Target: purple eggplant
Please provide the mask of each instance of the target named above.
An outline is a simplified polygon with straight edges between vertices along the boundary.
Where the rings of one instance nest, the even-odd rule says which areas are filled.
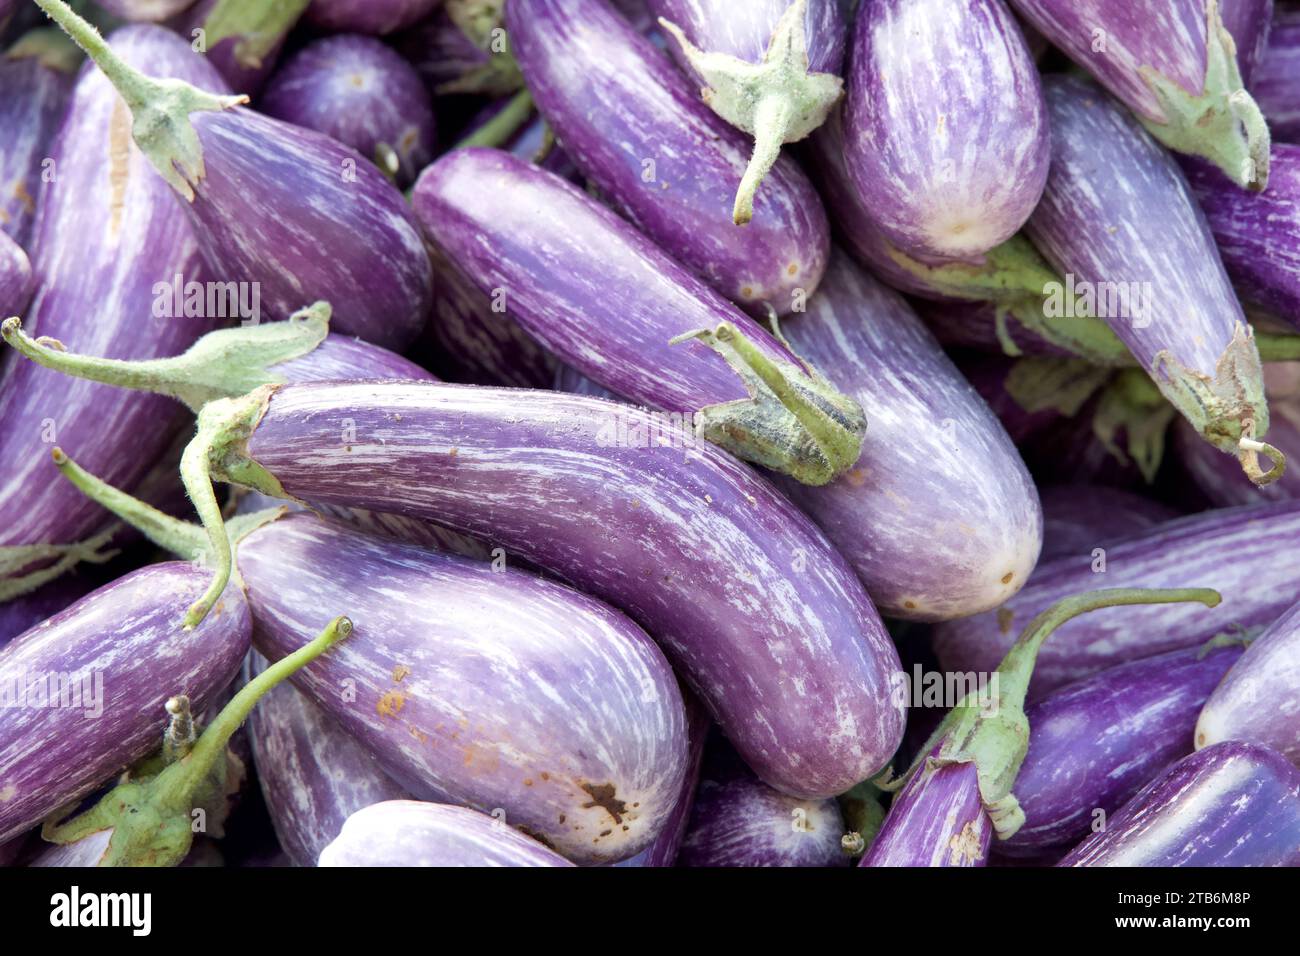
[[[1271,25],[1274,14],[1274,0],[1219,0],[1219,12],[1224,27],[1232,37],[1238,66],[1243,85],[1254,92],[1252,79],[1256,69],[1266,54]]]
[[[371,159],[400,186],[407,187],[434,156],[435,123],[432,102],[416,71],[398,54],[376,38],[354,35],[339,35],[318,40],[299,51],[277,71],[259,101],[259,108],[272,117],[326,134]]]
[[[754,137],[754,151],[736,194],[732,217],[737,224],[751,221],[755,193],[779,156],[782,144],[804,139],[824,122],[843,93],[842,69],[846,42],[846,10],[840,0],[752,0],[739,4],[732,0],[649,0],[650,11],[675,42],[668,46],[685,71],[703,86],[700,96],[724,120]]]
[[[1300,503],[1289,502],[1213,511],[1179,518],[1105,547],[1103,554],[1067,555],[1040,564],[1023,590],[997,611],[935,626],[932,644],[945,671],[987,671],[1010,644],[1012,626],[1036,614],[1063,597],[1103,583],[1110,587],[1143,588],[1172,586],[1192,579],[1214,587],[1223,595],[1223,605],[1212,612],[1170,606],[1101,611],[1065,625],[1040,654],[1031,697],[1040,699],[1054,688],[1124,662],[1173,650],[1197,646],[1234,627],[1253,628],[1269,624],[1300,598],[1300,585],[1287,562],[1277,556],[1300,531]]]
[[[1039,490],[1043,514],[1043,561],[1064,555],[1091,556],[1094,548],[1108,545],[1129,535],[1145,532],[1164,522],[1172,520],[1180,514],[1169,506],[1147,496],[1117,488],[1083,484],[1053,485]]]
[[[1252,93],[1266,117],[1274,140],[1290,143],[1300,142],[1300,9],[1282,7],[1277,10],[1271,26],[1267,49],[1253,78]]]
[[[181,13],[194,4],[195,0],[95,0],[98,5],[116,16],[128,21],[159,22],[169,19]]]
[[[1220,15],[1221,0],[1192,0],[1171,4],[1164,0],[1095,0],[1086,4],[1069,0],[1010,0],[1015,8],[1030,24],[1093,76],[1132,112],[1155,138],[1171,150],[1208,158],[1240,186],[1262,192],[1268,181],[1269,130],[1259,107],[1244,88],[1235,44]],[[1068,130],[1054,113],[1051,122],[1054,146],[1066,140],[1081,149],[1106,145],[1105,133]],[[1112,164],[1098,157],[1095,168],[1109,170]],[[1248,18],[1232,16],[1231,21],[1238,24]],[[1245,3],[1253,0],[1226,0],[1230,3]]]
[[[562,393],[414,383],[377,382],[294,385],[260,389],[243,399],[210,403],[200,416],[202,437],[187,452],[187,486],[209,527],[217,555],[225,541],[208,475],[245,484],[267,494],[435,520],[487,539],[630,613],[666,649],[746,761],[765,782],[795,796],[830,796],[844,791],[884,764],[902,737],[902,708],[889,694],[890,675],[899,669],[897,654],[863,588],[825,537],[774,488],[727,454],[641,409]],[[229,564],[221,563],[211,591],[220,593]],[[238,454],[228,442],[231,426],[241,431]]]
[[[29,593],[0,604],[0,649],[25,632],[53,616],[108,582],[102,573],[96,573],[83,566]]]
[[[1258,636],[1209,697],[1201,711],[1195,727],[1195,746],[1199,749],[1227,740],[1242,740],[1269,746],[1300,767],[1300,608],[1294,606]]]
[[[568,860],[510,826],[502,820],[471,809],[435,803],[399,800],[370,805],[349,817],[338,837],[321,852],[318,866],[327,867],[506,867],[573,866]]]
[[[1133,797],[1105,826],[1070,852],[1058,866],[1200,866],[1300,866],[1300,771],[1273,750],[1254,744],[1232,741],[1220,743],[1187,756]]]
[[[863,5],[856,20],[844,118],[845,164],[862,205],[887,239],[904,252],[925,262],[973,261],[1018,233],[1037,203],[1047,180],[1050,152],[1046,110],[1037,70],[1015,20],[1001,0],[879,0]]]
[[[6,233],[0,233],[0,314],[7,316],[19,313],[26,307],[32,292],[32,272],[30,262],[24,250]]]
[[[182,34],[195,40],[202,36],[202,50],[232,89],[251,96],[257,94],[274,67],[286,37],[306,9],[310,0],[277,0],[273,3],[248,3],[243,0],[199,0],[184,17]]]
[[[1053,160],[1047,188],[1027,227],[1030,235],[1077,295],[1093,299],[1089,312],[1106,321],[1169,400],[1209,443],[1239,458],[1247,474],[1260,485],[1276,479],[1284,469],[1284,455],[1261,442],[1269,423],[1258,351],[1202,213],[1175,161],[1117,104],[1094,85],[1077,77],[1051,77],[1044,80],[1052,127]],[[1055,306],[1068,312],[1076,300],[1062,293]],[[1267,474],[1259,464],[1261,451],[1273,461]]]
[[[513,319],[556,356],[603,385],[639,403],[677,415],[700,435],[740,456],[811,484],[824,484],[858,460],[864,423],[859,405],[840,394],[815,369],[805,366],[761,326],[681,268],[649,239],[568,182],[499,150],[457,149],[430,166],[417,183],[412,199],[417,217],[447,259],[456,262],[480,293],[510,307]],[[593,347],[592,331],[600,330],[600,347]]]
[[[392,39],[397,50],[414,66],[433,95],[468,94],[499,96],[515,93],[523,86],[523,78],[511,52],[503,25],[504,19],[503,4],[494,0],[455,0],[438,8],[433,14]]]
[[[858,867],[928,866],[933,867],[986,866],[993,837],[993,826],[980,797],[977,765],[972,761],[945,764],[914,775],[894,799],[879,831]]]
[[[80,797],[160,745],[165,719],[163,704],[172,694],[187,694],[199,710],[231,681],[248,646],[252,620],[244,596],[231,590],[197,628],[187,631],[179,625],[187,604],[204,585],[208,571],[178,562],[149,566],[107,585],[14,640],[0,652],[0,688],[9,699],[0,716],[0,842],[14,836]]]
[[[824,372],[862,406],[869,423],[857,464],[828,486],[815,488],[785,482],[786,493],[821,526],[858,574],[878,608],[889,617],[931,621],[965,616],[1000,605],[1023,585],[1035,565],[1042,542],[1041,516],[1034,484],[1003,428],[900,295],[874,280],[844,254],[835,251],[819,292],[809,301],[807,313],[789,318],[781,325],[795,352]]]
[[[510,39],[531,93],[571,159],[617,208],[667,251],[729,299],[761,315],[769,307],[784,315],[815,290],[825,266],[830,241],[825,213],[809,181],[790,158],[779,158],[765,179],[752,222],[739,229],[726,210],[749,159],[747,137],[714,114],[700,100],[690,81],[648,40],[602,0],[511,0],[506,11]]]
[[[383,35],[413,24],[429,14],[441,0],[312,0],[306,14],[307,22],[329,33],[352,32]]]

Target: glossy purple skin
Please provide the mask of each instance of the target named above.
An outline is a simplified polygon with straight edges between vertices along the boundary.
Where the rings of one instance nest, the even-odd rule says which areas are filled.
[[[660,429],[645,411],[596,399],[548,392],[409,383],[286,385],[275,393],[248,443],[249,455],[279,479],[290,496],[423,518],[482,536],[633,615],[664,648],[755,772],[775,788],[800,796],[830,796],[844,791],[886,763],[901,739],[903,715],[889,693],[891,675],[899,669],[897,654],[868,597],[846,562],[807,518],[751,470],[706,441],[680,447],[690,436]],[[338,437],[343,416],[356,423],[356,440],[345,447]],[[655,429],[669,444],[619,440]],[[802,570],[791,572],[791,561],[802,552]]]
[[[1165,768],[1192,751],[1196,716],[1217,683],[1243,653],[1240,644],[1201,652],[1201,648],[1190,648],[1121,664],[1057,690],[1027,710],[1030,729],[1029,750],[1012,789],[1027,817],[1023,827],[1002,845],[1017,851],[1067,845],[1086,837],[1098,808],[1110,816],[1142,787],[1162,773]]]
[[[248,605],[235,588],[227,591],[204,621],[190,632],[179,625],[186,608],[204,592],[211,572],[180,561],[148,566],[102,588],[19,637],[0,651],[0,680],[11,695],[16,682],[63,675],[100,699],[103,711],[94,717],[95,706],[19,706],[0,707],[0,793],[0,842],[21,833],[57,809],[87,794],[122,769],[158,747],[168,718],[163,703],[176,694],[188,694],[199,713],[232,680],[249,645],[251,622]]]
[[[254,644],[269,660],[277,660],[310,641],[318,608],[344,602],[356,629],[347,642],[293,678],[294,684],[326,712],[412,794],[492,811],[502,808],[512,824],[522,825],[576,862],[610,862],[630,856],[649,845],[669,817],[682,785],[687,759],[685,716],[675,678],[657,646],[624,615],[576,591],[533,575],[357,533],[307,515],[291,515],[250,533],[238,544],[238,561],[256,624]]]
[[[30,593],[0,604],[0,648],[30,629],[51,617],[106,583],[96,569],[83,567],[50,582]]]
[[[809,302],[806,313],[789,317],[781,326],[793,349],[862,406],[869,422],[857,466],[828,485],[814,488],[783,480],[784,492],[817,522],[854,568],[879,610],[890,617],[931,621],[964,616],[997,606],[1021,588],[1035,565],[1042,542],[1041,515],[1034,483],[1002,426],[900,295],[879,283],[841,252],[834,252],[820,290]]]
[[[1221,743],[1187,756],[1137,794],[1109,820],[1105,831],[1092,834],[1057,864],[1063,866],[1300,866],[1300,770],[1266,747],[1235,741]]]
[[[1246,193],[1215,169],[1195,159],[1187,159],[1182,167],[1206,217],[1228,273],[1244,299],[1263,307],[1300,328],[1300,145],[1277,143],[1271,147],[1268,189],[1262,194]]]
[[[194,4],[195,0],[96,0],[96,4],[115,15],[129,21],[161,22],[181,13]]]
[[[435,376],[420,366],[396,353],[356,338],[330,333],[316,348],[306,354],[274,366],[272,373],[290,382],[324,381],[350,379],[390,378],[429,381],[436,380]]]
[[[87,64],[77,82],[64,123],[50,152],[59,176],[43,190],[30,251],[38,288],[24,318],[24,330],[34,336],[52,336],[85,353],[121,359],[148,359],[177,354],[225,320],[202,318],[154,318],[155,283],[202,275],[197,242],[174,194],[130,140],[130,118],[117,94],[99,72]],[[8,361],[0,379],[0,461],[5,462],[0,511],[0,546],[73,542],[87,537],[105,522],[106,513],[68,483],[50,479],[49,452],[56,441],[84,467],[119,488],[131,490],[162,455],[185,417],[168,399],[70,378],[27,361]],[[117,30],[109,40],[121,58],[156,75],[178,77],[213,91],[224,91],[219,76],[183,40],[161,27],[141,25]]]
[[[392,801],[367,807],[350,817],[339,837],[321,853],[319,866],[377,867],[562,867],[574,864],[500,820],[468,808],[415,801]]]
[[[442,0],[312,0],[305,16],[307,22],[329,33],[353,32],[377,35],[383,35],[413,24],[432,12]]]
[[[1267,50],[1253,77],[1251,92],[1266,117],[1274,143],[1281,142],[1300,143],[1300,9],[1279,7],[1272,22]]]
[[[350,814],[364,807],[389,800],[409,799],[409,794],[382,771],[372,755],[305,695],[288,683],[282,683],[260,700],[247,723],[262,792],[280,843],[296,866],[314,867],[321,851],[336,837]],[[261,655],[254,655],[259,673],[266,665]]]
[[[431,99],[414,67],[389,47],[371,36],[337,35],[315,41],[296,53],[276,72],[259,101],[259,108],[270,116],[327,134],[373,161],[381,143],[393,149],[400,162],[396,183],[405,188],[433,158],[436,129]]]
[[[840,847],[846,829],[840,807],[834,798],[803,800],[778,792],[758,779],[722,739],[716,737],[709,745],[688,826],[677,858],[678,867],[847,867],[849,860]]]
[[[1147,531],[1162,523],[1178,517],[1178,511],[1152,498],[1123,489],[1085,484],[1054,485],[1039,490],[1043,514],[1043,549],[1040,561],[1064,555],[1091,556],[1094,548],[1105,546],[1130,535]]]
[[[1205,442],[1190,425],[1181,420],[1175,423],[1172,445],[1184,470],[1198,490],[1216,507],[1226,507],[1254,504],[1262,501],[1285,501],[1300,498],[1300,469],[1288,469],[1277,481],[1260,488],[1244,475],[1238,463]],[[1282,450],[1300,448],[1300,400],[1292,399],[1283,401],[1270,400],[1269,442]]]
[[[1046,110],[1037,69],[1014,19],[1002,0],[876,0],[862,6],[856,18],[844,113],[845,165],[863,207],[889,240],[914,257],[937,261],[973,260],[1018,232],[1036,206],[1047,178],[1050,155]]]
[[[0,233],[0,315],[8,316],[20,314],[28,303],[33,287],[31,266],[26,253],[7,233]]]
[[[809,180],[789,157],[780,158],[757,193],[753,221],[740,228],[731,219],[735,191],[751,155],[751,139],[712,112],[699,98],[698,89],[665,55],[602,0],[510,0],[505,17],[514,52],[536,102],[572,160],[619,210],[671,255],[729,299],[758,314],[766,314],[765,302],[782,315],[795,308],[798,289],[810,295],[820,280],[828,256],[829,236],[825,212]]]
[[[1266,55],[1271,23],[1274,13],[1274,0],[1219,0],[1220,17],[1225,27],[1233,38],[1236,47],[1238,64],[1243,83],[1249,88],[1256,69]]]
[[[202,145],[206,171],[192,203],[183,203],[201,244],[205,263],[219,281],[259,282],[263,319],[282,319],[325,294],[333,307],[332,328],[397,351],[412,343],[426,319],[431,298],[432,272],[420,233],[400,193],[369,160],[322,133],[287,124],[242,107],[226,111],[194,113],[191,118]]]
[[[993,670],[1030,619],[1065,596],[1104,587],[1163,588],[1210,587],[1222,593],[1222,605],[1211,610],[1198,604],[1149,605],[1101,609],[1061,625],[1039,652],[1030,691],[1031,701],[1068,682],[1130,660],[1198,645],[1236,626],[1250,628],[1269,624],[1300,598],[1300,584],[1289,561],[1278,561],[1278,555],[1300,531],[1300,503],[1288,502],[1212,511],[1180,518],[1106,546],[1106,573],[1094,573],[1092,555],[1067,555],[1041,563],[1023,590],[997,611],[935,626],[932,642],[941,665],[948,670]]]
[[[973,761],[939,767],[931,773],[919,770],[894,798],[881,829],[859,863],[858,867],[977,867],[987,865],[994,828],[980,797],[977,768]]]
[[[255,51],[245,49],[244,45],[250,38],[251,34],[239,34],[221,38],[214,44],[208,43],[205,55],[226,81],[232,90],[252,96],[257,94],[274,69],[285,39],[294,24],[288,24],[280,35],[272,40],[266,53],[259,57]],[[181,34],[190,39],[193,29],[202,28],[206,30],[208,17],[223,0],[200,0],[188,12],[182,22]]]
[[[42,162],[50,155],[51,145],[65,114],[74,81],[73,75],[34,56],[19,58],[0,57],[0,86],[5,92],[0,99],[0,138],[6,145],[0,153],[0,229],[22,247],[29,243],[41,187]]]
[[[705,52],[727,54],[754,64],[762,63],[777,24],[790,6],[789,0],[647,0],[646,5],[654,19],[663,18],[677,25],[694,45]],[[847,36],[846,12],[842,0],[810,0],[804,19],[809,72],[840,74],[843,66]],[[674,40],[668,46],[679,66],[701,82]]]
[[[1196,725],[1195,746],[1200,749],[1230,738],[1269,746],[1300,767],[1300,606],[1294,606],[1259,635],[1209,697],[1201,711]]]

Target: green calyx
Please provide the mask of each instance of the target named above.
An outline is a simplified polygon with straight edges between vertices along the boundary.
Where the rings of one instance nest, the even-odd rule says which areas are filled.
[[[70,571],[79,564],[103,564],[117,556],[119,550],[107,548],[120,529],[115,525],[84,541],[58,545],[46,544],[0,547],[0,604],[29,593]],[[18,573],[36,563],[46,563],[44,567],[24,574]]]
[[[534,102],[528,90],[522,90],[513,96],[504,108],[477,130],[457,143],[453,149],[461,149],[471,147],[501,147],[511,139],[528,121],[534,110]]]
[[[62,342],[46,337],[33,339],[23,333],[20,320],[14,316],[0,323],[0,336],[12,347],[37,364],[69,375],[111,385],[165,395],[180,400],[197,413],[204,405],[218,399],[243,395],[262,385],[283,383],[283,378],[274,371],[275,366],[311,352],[327,337],[331,310],[329,304],[322,301],[299,311],[285,321],[218,330],[206,334],[181,356],[144,361],[121,361],[68,353]]]
[[[1053,283],[1059,283],[1059,277],[1028,239],[1023,234],[1017,234],[987,252],[977,261],[933,264],[911,257],[883,239],[885,250],[896,266],[915,277],[921,285],[944,297],[964,300],[1015,303],[1025,300],[1040,302]]]
[[[34,0],[37,4],[88,54],[123,98],[133,116],[132,134],[137,145],[167,182],[189,203],[194,199],[194,188],[204,177],[203,156],[197,133],[189,119],[189,114],[196,111],[223,111],[248,102],[248,96],[224,96],[208,93],[180,80],[150,78],[122,61],[106,42],[95,27],[77,14],[62,0]]]
[[[446,0],[444,7],[449,19],[476,47],[488,54],[487,62],[438,87],[438,94],[467,94],[491,96],[504,96],[519,90],[524,86],[524,78],[516,60],[510,52],[504,27],[504,0]]]
[[[783,143],[801,141],[823,124],[843,93],[843,80],[835,74],[809,72],[805,19],[808,0],[795,0],[777,23],[762,62],[757,65],[730,55],[703,51],[693,45],[677,25],[660,17],[658,22],[677,41],[691,66],[707,85],[702,91],[703,101],[728,123],[754,136],[754,150],[739,187],[733,209],[733,221],[740,226],[751,221],[756,190],[779,156]]]
[[[1030,727],[1023,708],[1037,656],[1044,641],[1060,626],[1074,617],[1100,608],[1142,604],[1196,602],[1212,608],[1220,604],[1221,596],[1213,589],[1191,588],[1187,589],[1104,589],[1084,593],[1060,600],[1031,620],[1004,658],[986,688],[972,692],[947,715],[923,747],[915,763],[898,779],[877,781],[877,785],[886,790],[898,790],[918,772],[928,775],[944,765],[971,762],[976,764],[981,800],[1000,839],[1009,839],[1024,823],[1024,813],[1011,790],[1028,750]]]
[[[53,28],[38,28],[29,31],[4,52],[4,58],[9,60],[36,59],[44,66],[65,73],[75,73],[83,59],[81,50],[60,30]]]
[[[177,728],[177,718],[188,722],[188,702],[176,697],[167,703],[173,720],[164,741],[163,768],[154,775],[122,782],[88,811],[65,822],[50,818],[41,829],[44,840],[65,845],[104,830],[112,830],[109,846],[99,866],[176,866],[186,857],[204,814],[195,820],[195,809],[213,807],[228,790],[228,742],[259,700],[275,686],[349,636],[353,629],[350,619],[341,616],[334,619],[314,640],[272,665],[244,686],[192,744],[185,730]]]
[[[824,485],[853,466],[858,460],[867,423],[861,405],[840,393],[811,366],[800,367],[769,356],[728,321],[712,329],[695,330],[673,338],[670,345],[697,339],[718,353],[744,382],[749,398],[710,405],[696,412],[696,430],[701,436],[731,451],[739,457],[790,476],[808,485]]]
[[[1136,465],[1148,484],[1153,483],[1163,459],[1167,431],[1178,411],[1166,401],[1152,380],[1145,372],[1135,368],[1118,371],[1102,391],[1092,421],[1093,432],[1106,450],[1123,465],[1131,461]],[[1118,437],[1122,430],[1125,440],[1125,448],[1119,446]]]
[[[266,59],[289,32],[309,5],[311,0],[278,0],[269,3],[264,0],[219,0],[208,13],[200,26],[203,31],[205,51],[212,49],[227,39],[235,39],[234,55],[239,64],[248,69],[260,68]]]

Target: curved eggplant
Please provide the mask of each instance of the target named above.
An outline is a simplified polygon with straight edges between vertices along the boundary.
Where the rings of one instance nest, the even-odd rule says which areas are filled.
[[[433,11],[441,0],[312,0],[306,12],[306,21],[326,32],[333,33],[352,32],[381,35],[412,25]]]
[[[90,573],[87,567],[81,567],[29,593],[0,604],[0,649],[25,632],[53,616],[108,582],[102,574]]]
[[[245,0],[200,0],[189,11],[183,21],[183,35],[197,39],[201,34],[203,51],[231,88],[251,96],[257,94],[275,66],[285,39],[306,9],[310,0],[277,0],[273,3],[249,2]]]
[[[920,772],[912,777],[895,798],[876,837],[857,866],[863,867],[898,867],[902,866],[965,867],[986,865],[994,832],[992,822],[980,797],[977,766],[973,761],[938,765],[930,773]]]
[[[6,233],[0,233],[0,314],[5,316],[18,314],[26,307],[31,295],[33,282],[30,262],[24,250]]]
[[[1276,11],[1270,30],[1267,50],[1253,77],[1252,93],[1266,117],[1273,139],[1289,143],[1300,143],[1300,10],[1289,7],[1280,7]]]
[[[1147,496],[1117,488],[1085,484],[1064,484],[1042,488],[1039,493],[1043,512],[1043,560],[1071,554],[1091,556],[1094,548],[1108,545],[1129,535],[1145,532],[1178,516],[1179,512],[1167,505]]]

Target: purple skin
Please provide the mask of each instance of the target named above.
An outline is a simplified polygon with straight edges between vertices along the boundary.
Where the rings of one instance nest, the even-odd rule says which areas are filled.
[[[1226,740],[1243,740],[1271,747],[1300,767],[1300,605],[1288,611],[1255,640],[1212,693],[1202,709],[1196,725],[1195,745],[1198,750]]]
[[[315,41],[298,52],[276,72],[259,101],[259,108],[270,116],[324,133],[383,166],[385,154],[397,162],[397,168],[386,170],[402,188],[409,185],[433,157],[436,130],[432,102],[418,74],[401,56],[380,41],[368,36],[338,35]]]
[[[722,739],[716,736],[709,744],[687,829],[676,861],[679,867],[845,867],[850,860],[840,847],[846,828],[839,805],[834,798],[800,800],[776,791],[757,778]]]
[[[1197,489],[1216,507],[1228,507],[1258,503],[1262,500],[1282,501],[1300,498],[1300,470],[1288,469],[1280,479],[1262,488],[1255,486],[1234,462],[1207,445],[1185,421],[1175,422],[1173,442],[1180,464]],[[1300,448],[1300,400],[1293,398],[1288,400],[1270,400],[1270,441],[1284,449]]]
[[[183,12],[194,4],[195,0],[96,0],[97,5],[117,16],[129,21],[161,22]]]
[[[287,683],[277,686],[264,697],[250,715],[248,727],[262,793],[280,843],[296,866],[313,867],[322,850],[337,836],[350,814],[366,806],[390,800],[409,799],[409,795],[382,771],[371,754],[299,690]],[[257,672],[265,667],[265,659],[253,654]]]
[[[371,805],[350,816],[338,837],[320,854],[319,867],[518,867],[573,866],[569,861],[500,820],[468,808],[404,800]]]
[[[375,35],[383,35],[414,24],[432,12],[441,0],[312,0],[306,12],[306,21],[328,33],[354,32]]]
[[[1300,866],[1300,770],[1274,751],[1255,744],[1233,741],[1220,743],[1187,756],[1146,787],[1109,820],[1105,830],[1091,835],[1059,862],[1058,866],[1120,866],[1161,867],[1184,866]]]
[[[1026,587],[997,611],[935,626],[932,642],[942,668],[955,671],[987,671],[994,668],[1015,639],[1016,629],[1059,599],[1100,586],[1143,588],[1179,587],[1196,581],[1213,587],[1223,595],[1223,604],[1212,610],[1181,604],[1105,608],[1063,624],[1039,653],[1029,697],[1034,701],[1064,684],[1130,660],[1199,645],[1220,633],[1268,625],[1300,598],[1300,585],[1289,562],[1277,561],[1278,549],[1300,532],[1300,504],[1291,502],[1212,511],[1176,519],[1106,547],[1104,575],[1092,572],[1096,557],[1069,555],[1040,563]]]
[[[1277,10],[1271,26],[1267,50],[1253,77],[1252,92],[1266,116],[1274,141],[1293,143],[1300,142],[1300,9],[1283,7]]]
[[[758,192],[753,222],[739,228],[730,217],[735,191],[749,160],[750,140],[701,103],[697,90],[662,51],[601,0],[510,0],[505,16],[514,51],[536,102],[572,160],[635,225],[724,296],[759,315],[769,306],[785,315],[816,288],[826,264],[830,238],[825,213],[810,182],[789,157],[778,160]]]
[[[0,314],[7,316],[21,313],[29,301],[33,287],[31,266],[25,251],[6,233],[0,233]]]
[[[1046,109],[1037,71],[1015,20],[1001,0],[879,0],[863,7],[856,20],[844,118],[846,167],[864,208],[886,237],[906,253],[927,261],[973,261],[1018,232],[1038,202],[1047,179],[1050,154]]]
[[[179,623],[189,602],[201,595],[210,574],[187,563],[171,562],[143,568],[105,586],[10,643],[0,653],[0,680],[9,691],[33,676],[64,675],[78,692],[100,700],[103,712],[92,718],[96,707],[81,697],[82,707],[16,706],[0,708],[0,775],[6,800],[0,803],[0,842],[19,834],[58,809],[86,795],[118,771],[159,747],[167,717],[163,702],[177,694],[188,694],[199,712],[231,682],[249,645],[251,618],[244,597],[232,588],[198,627],[186,632]]]
[[[420,75],[428,90],[435,96],[457,92],[470,92],[459,88],[471,77],[488,66],[490,59],[489,53],[475,43],[461,28],[456,25],[442,8],[393,39],[394,46],[412,65]],[[509,89],[483,90],[503,95],[514,91]]]
[[[426,518],[483,537],[627,611],[662,644],[756,774],[776,788],[797,796],[830,796],[845,791],[887,762],[902,737],[903,713],[889,691],[899,658],[871,602],[848,566],[811,522],[750,469],[716,448],[628,406],[559,393],[411,383],[324,383],[263,390],[238,403],[238,414],[262,415],[248,437],[245,454],[266,473],[261,490],[274,495]],[[339,440],[344,417],[356,426],[354,441]],[[637,441],[654,433],[667,443]]]
[[[1253,91],[1252,78],[1256,69],[1265,56],[1267,51],[1271,22],[1274,16],[1274,0],[1219,0],[1221,17],[1224,25],[1233,38],[1237,53],[1237,61],[1243,83]]]
[[[1087,484],[1052,485],[1039,491],[1043,514],[1043,550],[1039,560],[1048,560],[1062,555],[1091,556],[1093,549],[1134,534],[1142,533],[1179,516],[1179,511],[1149,497],[1121,489]]]
[[[919,770],[895,797],[883,824],[858,867],[966,867],[987,865],[994,828],[981,800],[976,762],[969,761],[941,766],[928,773],[926,769]]]
[[[727,54],[754,64],[762,62],[777,23],[794,0],[749,0],[741,5],[728,0],[646,0],[646,5],[654,18],[663,18],[677,25],[693,44],[706,52]],[[846,44],[845,12],[840,0],[811,0],[804,17],[809,72],[840,74],[842,70]],[[702,82],[676,43],[669,43],[668,47],[681,68]]]
[[[279,0],[273,5],[242,5],[234,21],[228,19],[239,0],[201,0],[187,12],[180,31],[183,36],[192,38],[193,30],[201,28],[205,31],[207,48],[205,54],[232,89],[252,96],[257,94],[274,69],[286,37],[306,8],[308,0]]]
[[[786,481],[782,490],[813,518],[852,565],[880,611],[890,617],[927,621],[945,620],[995,608],[1020,589],[1032,571],[1042,543],[1041,516],[1034,484],[1004,429],[901,296],[879,283],[841,252],[834,252],[821,287],[805,314],[789,317],[781,326],[796,353],[816,366],[862,406],[869,423],[857,465],[828,486],[813,488]]]
[[[102,575],[88,568],[79,568],[76,572],[59,578],[30,593],[0,604],[0,648],[33,627],[48,619],[106,583]]]

